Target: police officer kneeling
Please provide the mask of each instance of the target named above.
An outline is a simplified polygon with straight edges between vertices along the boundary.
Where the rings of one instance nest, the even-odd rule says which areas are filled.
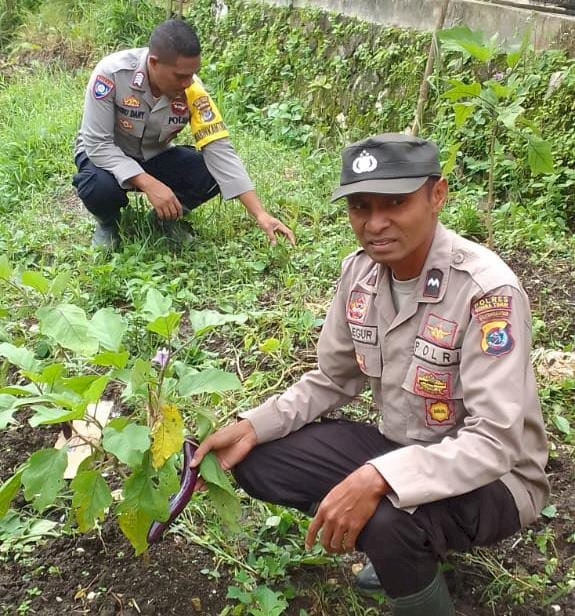
[[[305,541],[309,548],[318,536],[327,552],[365,551],[396,615],[443,616],[455,613],[439,564],[450,550],[462,551],[500,541],[536,519],[549,492],[544,470],[547,454],[544,426],[530,359],[530,316],[528,299],[515,275],[494,253],[444,228],[437,220],[447,195],[447,181],[441,177],[437,148],[431,142],[400,134],[382,134],[344,148],[340,185],[332,199],[347,198],[350,223],[362,248],[344,260],[341,277],[318,343],[318,366],[285,391],[241,415],[242,420],[209,436],[198,449],[193,465],[212,449],[226,468],[232,468],[240,485],[255,498],[294,507],[314,515]],[[354,399],[368,382],[380,415],[378,426],[343,420],[314,420]]]
[[[98,221],[92,242],[93,246],[114,247],[118,241],[118,226],[121,208],[128,204],[127,190],[140,190],[146,195],[154,210],[156,220],[168,236],[179,242],[189,242],[191,237],[176,221],[184,214],[220,193],[225,199],[238,198],[274,244],[278,233],[285,235],[292,244],[296,241],[291,230],[264,209],[250,179],[232,145],[223,118],[198,76],[201,60],[200,42],[192,27],[182,20],[168,20],[158,25],[151,34],[149,47],[120,51],[103,58],[94,69],[86,91],[83,119],[75,145],[75,161],[78,171],[73,180],[81,200]],[[173,145],[172,140],[190,123],[197,148]]]

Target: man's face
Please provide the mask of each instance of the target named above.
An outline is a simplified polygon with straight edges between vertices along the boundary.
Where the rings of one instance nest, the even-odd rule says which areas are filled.
[[[442,177],[432,185],[426,183],[417,192],[401,195],[387,195],[371,193],[360,193],[348,196],[348,208],[350,223],[359,242],[373,261],[390,266],[396,278],[405,280],[419,276],[432,242],[438,214],[442,207],[447,195],[447,181]]]
[[[191,85],[194,75],[199,72],[201,64],[201,60],[200,56],[194,57],[178,56],[173,63],[161,63],[156,56],[150,55],[148,59],[148,70],[152,89],[155,95],[164,94],[170,98],[174,98],[179,95],[183,94],[184,90]]]

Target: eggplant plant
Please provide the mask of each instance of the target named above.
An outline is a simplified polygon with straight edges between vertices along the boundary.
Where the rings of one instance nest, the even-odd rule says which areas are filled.
[[[550,143],[543,139],[538,125],[526,116],[524,105],[535,76],[524,75],[520,68],[529,48],[530,31],[526,32],[520,45],[515,48],[507,50],[496,44],[495,37],[487,41],[481,32],[472,30],[465,25],[439,31],[438,36],[442,49],[460,52],[464,60],[471,58],[480,63],[478,74],[483,76],[470,81],[447,79],[448,87],[441,97],[448,100],[453,107],[456,132],[472,121],[478,129],[486,126],[488,130],[488,191],[485,218],[489,245],[494,244],[492,212],[495,202],[495,184],[496,152],[503,149],[502,138],[506,133],[514,133],[525,145],[527,162],[532,175],[547,174],[554,172],[553,156]],[[442,172],[446,176],[454,169],[457,155],[462,145],[461,141],[454,140],[449,149],[449,155]]]
[[[35,271],[14,271],[6,256],[0,256],[0,284],[30,308],[27,317],[29,335],[24,346],[5,340],[0,345],[0,410],[0,430],[18,424],[14,414],[25,407],[31,414],[27,422],[34,428],[61,423],[67,443],[63,448],[47,448],[34,452],[0,488],[0,519],[7,514],[14,499],[21,489],[26,500],[39,512],[56,505],[67,509],[83,533],[92,530],[108,516],[114,517],[138,554],[144,552],[150,543],[158,540],[168,524],[182,511],[192,494],[196,474],[189,468],[194,438],[201,440],[217,427],[217,417],[208,409],[197,412],[188,426],[180,409],[192,395],[215,394],[240,388],[241,384],[236,375],[217,368],[187,365],[180,357],[189,345],[196,345],[207,332],[227,322],[245,322],[245,315],[222,314],[212,310],[189,310],[188,319],[191,331],[183,342],[179,330],[183,313],[172,309],[172,300],[153,289],[149,290],[138,316],[151,336],[156,337],[161,346],[152,358],[131,354],[122,341],[129,327],[126,317],[110,307],[102,308],[89,317],[81,307],[64,300],[67,281],[57,276],[52,281]],[[203,460],[199,471],[208,487],[208,493],[226,525],[234,527],[239,516],[239,502],[229,481],[212,453]],[[72,429],[77,419],[93,426],[98,437],[85,439],[91,454],[83,460],[69,486],[64,476],[68,463],[67,446],[82,437]],[[88,411],[90,405],[97,405],[105,391],[112,384],[121,391],[122,413],[103,425]],[[176,468],[184,450],[180,482]],[[43,349],[43,357],[38,357],[38,349]]]

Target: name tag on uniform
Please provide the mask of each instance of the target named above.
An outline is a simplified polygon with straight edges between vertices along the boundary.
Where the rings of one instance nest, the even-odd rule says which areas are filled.
[[[355,341],[366,344],[375,345],[377,344],[377,326],[361,326],[348,323],[350,330],[352,338]]]
[[[439,346],[424,339],[419,336],[415,338],[414,349],[414,356],[429,363],[440,366],[445,366],[456,365],[460,363],[460,348],[450,349]]]

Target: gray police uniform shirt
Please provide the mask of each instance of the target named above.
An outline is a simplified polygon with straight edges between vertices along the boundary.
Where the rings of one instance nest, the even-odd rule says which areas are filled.
[[[537,394],[537,386],[530,360],[531,325],[528,298],[514,274],[496,254],[438,225],[429,254],[412,297],[397,313],[392,302],[389,268],[374,263],[362,249],[344,260],[340,282],[318,343],[318,369],[307,373],[285,392],[240,415],[252,423],[259,443],[280,438],[354,399],[369,381],[380,416],[379,429],[383,435],[404,446],[370,461],[394,490],[388,497],[395,506],[411,510],[418,505],[459,495],[501,478],[513,495],[523,526],[536,519],[548,496],[549,488],[544,471],[548,453],[543,420]]]
[[[86,89],[83,119],[76,141],[74,155],[84,151],[95,165],[112,173],[122,188],[130,189],[129,179],[145,171],[140,164],[173,147],[172,140],[190,121],[190,112],[185,94],[172,99],[163,95],[157,100],[153,97],[148,79],[147,64],[148,48],[138,48],[116,52],[102,59],[94,69]],[[219,186],[224,199],[230,199],[255,188],[228,138],[222,138],[207,144],[202,150],[207,167]]]

